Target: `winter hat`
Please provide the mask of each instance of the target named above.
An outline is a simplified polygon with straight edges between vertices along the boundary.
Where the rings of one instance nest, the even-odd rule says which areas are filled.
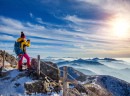
[[[23,32],[21,32],[21,38],[25,38],[25,36]]]

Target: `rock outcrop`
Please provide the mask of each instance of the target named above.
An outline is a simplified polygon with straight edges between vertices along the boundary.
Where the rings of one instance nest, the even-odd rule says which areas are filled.
[[[116,96],[130,96],[130,83],[124,81],[114,77],[105,75],[106,76],[99,76],[96,81],[97,84],[101,85],[105,88],[109,90],[110,92]]]
[[[47,78],[46,76],[44,79],[45,80],[36,80],[32,82],[28,82],[24,83],[24,87],[27,91],[27,93],[44,93],[53,92],[51,91],[59,93],[62,89],[61,85],[60,84],[58,85],[54,84],[54,82],[50,82]]]
[[[86,81],[89,81],[85,84],[84,85],[84,86],[96,94],[96,95],[101,96],[129,96],[130,94],[130,83],[124,81],[114,77],[107,75],[94,75],[96,76],[92,75],[94,76],[88,76]]]
[[[37,93],[35,92],[39,93],[43,93],[43,88],[44,90],[43,85],[43,81],[37,80],[35,81],[30,83],[28,82],[24,83],[24,85],[25,89],[29,92],[27,93]]]
[[[98,96],[114,96],[111,92],[102,86],[101,85],[91,84],[85,84],[84,86],[89,90],[88,93],[89,95],[93,95],[96,94]],[[92,92],[92,93],[91,94],[91,92]]]
[[[60,71],[57,65],[57,64],[50,62],[48,62],[40,61],[40,68],[41,76],[45,77],[45,75],[43,74],[45,74],[49,77],[57,82],[59,82],[60,78]],[[32,59],[31,62],[31,67],[35,70],[37,70],[38,62],[38,60],[36,59]],[[52,67],[51,68],[51,66],[52,66]],[[53,67],[54,67],[54,68],[53,69]]]
[[[5,62],[6,60],[9,64],[7,65],[11,67],[16,67],[16,66],[18,63],[15,57],[11,55],[6,52],[5,53]],[[4,51],[0,50],[0,66],[3,66],[3,57]],[[6,67],[6,64],[5,65]]]

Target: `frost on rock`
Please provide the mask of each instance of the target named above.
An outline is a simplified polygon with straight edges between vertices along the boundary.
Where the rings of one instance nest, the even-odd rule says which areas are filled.
[[[130,83],[124,81],[114,77],[107,75],[98,75],[96,76],[89,76],[86,81],[89,81],[86,83],[84,83],[84,86],[88,88],[88,89],[92,91],[99,96],[129,96],[130,94]]]
[[[130,83],[124,81],[114,77],[108,76],[99,76],[101,77],[97,78],[97,82],[107,89],[113,94],[116,96],[129,96],[130,94]]]

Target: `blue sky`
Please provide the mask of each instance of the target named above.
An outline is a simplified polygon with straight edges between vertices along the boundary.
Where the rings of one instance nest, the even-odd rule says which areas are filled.
[[[130,0],[32,0],[0,0],[0,49],[5,50],[11,54],[14,54],[13,49],[14,43],[20,36],[22,30],[26,36],[26,40],[29,39],[31,40],[31,46],[27,48],[27,52],[31,57],[35,57],[40,54],[42,58],[50,56],[55,57],[77,57],[81,58],[86,57],[84,58],[101,57],[99,58],[108,57],[116,58],[123,57],[121,58],[130,57],[130,28],[129,24],[130,18],[130,14],[129,10]]]

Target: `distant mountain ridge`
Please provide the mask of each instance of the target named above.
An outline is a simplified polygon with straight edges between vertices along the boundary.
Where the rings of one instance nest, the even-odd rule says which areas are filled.
[[[71,61],[67,61],[59,62],[56,64],[61,65],[68,63],[72,63],[75,64],[76,63],[83,64],[84,63],[90,65],[104,65],[96,61],[89,61],[79,58],[81,59]]]

